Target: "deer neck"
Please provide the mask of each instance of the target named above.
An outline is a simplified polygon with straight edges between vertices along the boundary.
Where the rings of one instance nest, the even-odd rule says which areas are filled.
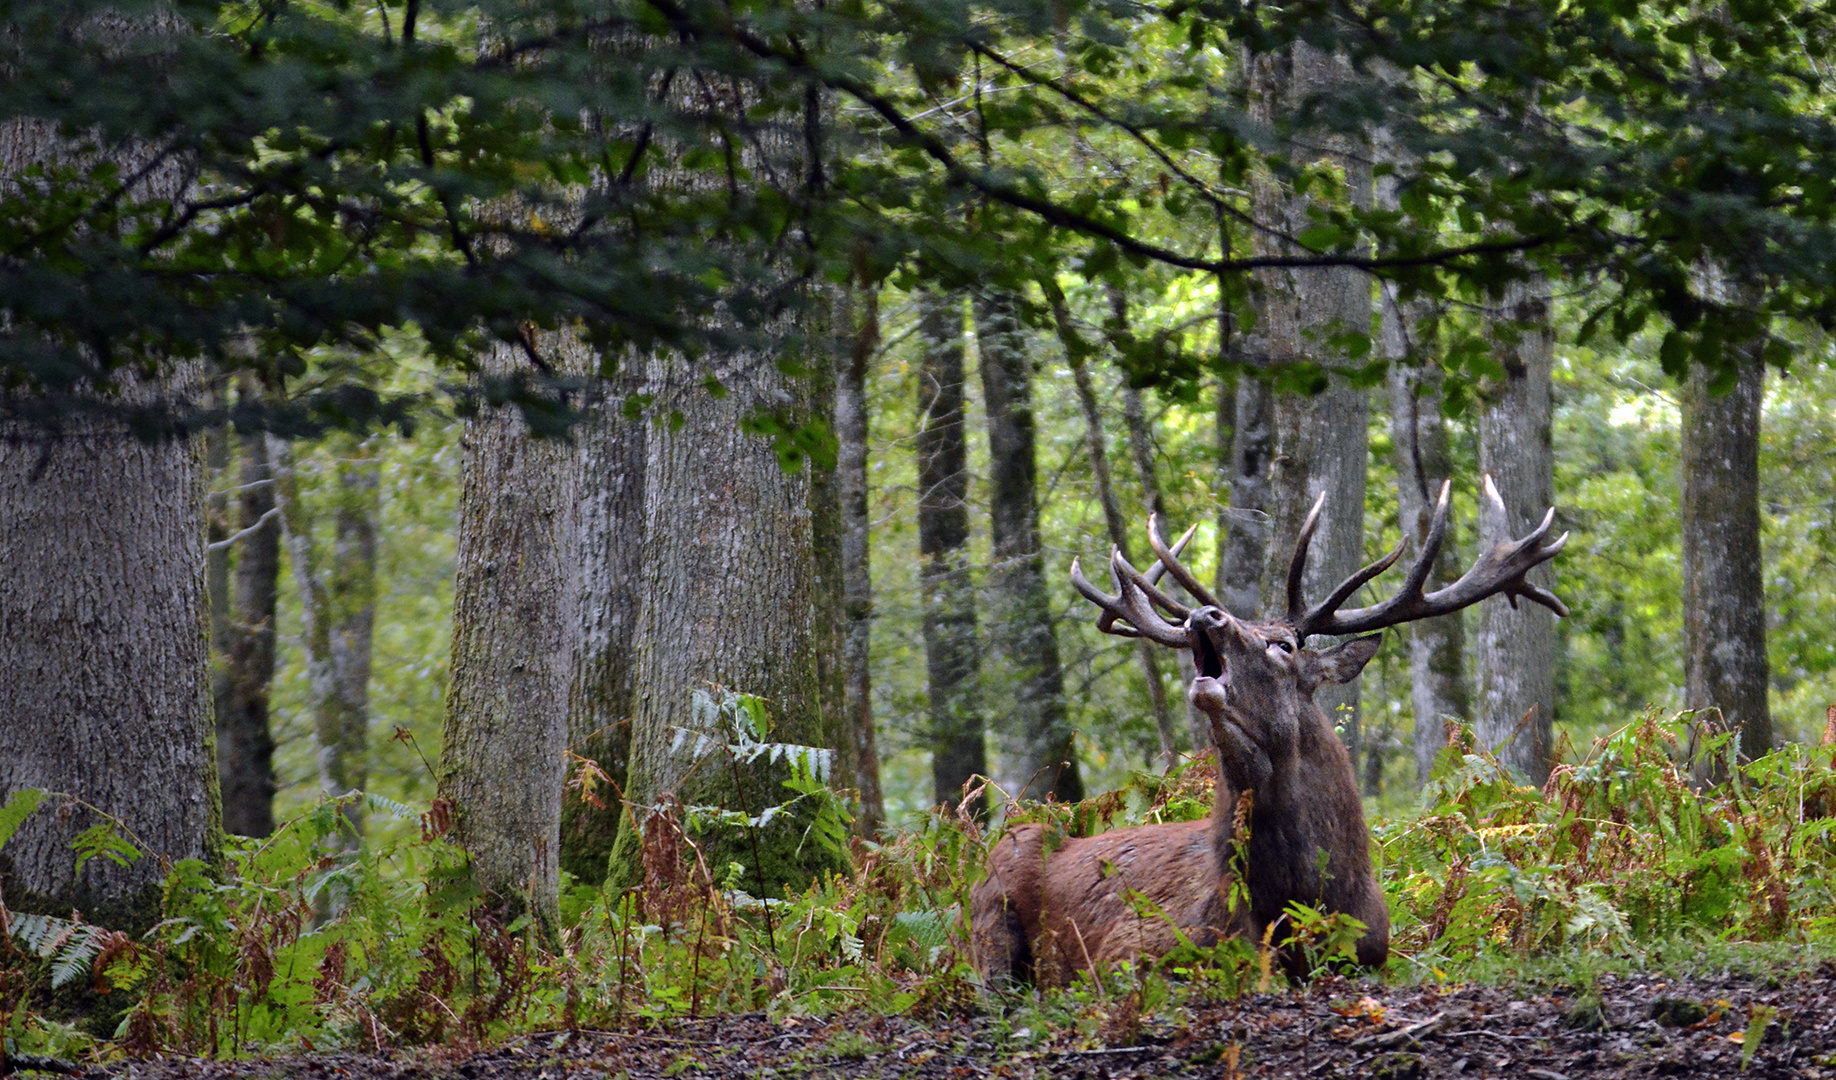
[[[1276,919],[1291,901],[1340,911],[1368,875],[1368,842],[1362,826],[1362,807],[1348,755],[1321,710],[1316,707],[1304,713],[1295,752],[1270,762],[1269,774],[1250,787],[1219,778],[1216,835],[1220,864],[1243,883],[1250,898],[1251,913],[1260,924]]]

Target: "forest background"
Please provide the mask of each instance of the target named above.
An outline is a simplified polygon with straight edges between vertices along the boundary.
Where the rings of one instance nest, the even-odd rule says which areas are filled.
[[[1477,832],[1530,817],[1539,782],[1579,784],[1615,752],[1658,791],[1723,748],[1695,716],[1667,751],[1647,710],[1718,709],[1749,758],[1818,736],[1835,691],[1827,626],[1836,245],[1826,6],[1448,5],[441,5],[17,5],[7,73],[6,445],[8,699],[81,735],[74,754],[30,721],[8,726],[7,899],[32,950],[117,973],[154,1017],[159,965],[185,952],[163,891],[164,945],[138,950],[62,920],[72,898],[105,925],[151,926],[143,890],[223,873],[288,885],[307,968],[356,995],[337,946],[385,963],[381,939],[320,931],[377,912],[403,875],[377,854],[451,842],[510,928],[538,925],[547,949],[590,913],[623,934],[648,921],[589,886],[606,873],[659,886],[618,795],[642,811],[677,789],[703,842],[702,884],[764,893],[849,861],[836,812],[939,848],[932,808],[985,772],[1009,795],[1079,796],[1132,785],[1154,815],[1203,805],[1152,778],[1193,747],[1175,670],[1100,635],[1063,569],[1145,541],[1145,515],[1198,528],[1201,573],[1265,606],[1301,509],[1327,490],[1330,584],[1419,530],[1419,504],[1450,477],[1463,566],[1482,543],[1471,524],[1481,472],[1498,472],[1520,534],[1547,504],[1571,539],[1553,581],[1574,612],[1533,645],[1500,646],[1498,600],[1452,635],[1469,734],[1424,788],[1444,720],[1416,716],[1425,664],[1388,645],[1340,713],[1374,809],[1457,807]],[[1727,933],[1789,938],[1829,921],[1798,833],[1754,846],[1720,824],[1693,841],[1805,874],[1787,920],[1760,884],[1740,917],[1719,901],[1677,916]],[[1569,878],[1517,904],[1512,943],[1615,939],[1670,923]],[[108,789],[165,742],[198,759],[210,716],[228,830],[293,840],[223,846],[202,788]],[[721,749],[770,762],[797,797],[778,818],[828,842],[758,849],[777,802],[696,767]],[[1445,935],[1464,855],[1406,859],[1386,883]],[[109,542],[148,552],[145,577],[178,606],[162,615],[80,556]],[[888,939],[887,971],[954,967],[922,917]],[[623,525],[609,459],[636,439],[645,488]],[[916,889],[900,915],[945,912],[978,861],[952,847],[955,891]],[[422,855],[429,941],[445,932],[444,854]],[[1717,643],[1757,636],[1759,663],[1716,685]],[[1756,559],[1685,554],[1697,542],[1758,530]],[[866,916],[828,896],[837,964]],[[187,960],[194,1005],[207,969],[245,977],[248,955]],[[1702,897],[1701,875],[1752,876],[1710,856],[1674,870]],[[54,823],[23,791],[81,799]],[[78,844],[75,874],[27,861]],[[1445,450],[1426,472],[1415,441],[1432,428]],[[1718,459],[1689,453],[1723,434],[1741,445]],[[128,611],[118,641],[90,613]],[[536,827],[568,814],[558,850]],[[183,639],[207,621],[213,655]]]

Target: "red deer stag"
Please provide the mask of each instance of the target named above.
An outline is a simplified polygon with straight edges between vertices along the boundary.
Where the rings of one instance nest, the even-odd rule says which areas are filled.
[[[1193,530],[1169,548],[1151,516],[1148,535],[1159,561],[1144,574],[1113,551],[1109,563],[1117,595],[1106,594],[1086,580],[1074,560],[1070,576],[1077,590],[1101,609],[1100,630],[1192,651],[1198,673],[1187,690],[1190,701],[1208,717],[1220,767],[1216,804],[1209,820],[1133,827],[1066,841],[1048,853],[1044,827],[1027,824],[1008,831],[991,852],[988,877],[971,892],[971,921],[978,966],[989,986],[1019,978],[1053,985],[1101,965],[1164,954],[1176,943],[1176,929],[1200,944],[1238,933],[1259,941],[1294,901],[1352,916],[1369,928],[1357,945],[1358,963],[1375,968],[1387,960],[1389,920],[1385,900],[1372,872],[1361,800],[1349,756],[1313,695],[1320,685],[1353,680],[1376,652],[1381,636],[1360,637],[1319,651],[1305,646],[1312,635],[1354,635],[1457,611],[1493,595],[1528,599],[1566,616],[1566,606],[1524,576],[1562,550],[1567,534],[1545,544],[1554,510],[1527,537],[1497,542],[1457,581],[1431,593],[1423,590],[1446,532],[1450,485],[1443,485],[1425,542],[1398,593],[1372,606],[1340,611],[1351,595],[1399,560],[1404,543],[1344,581],[1323,601],[1309,608],[1302,592],[1303,569],[1324,498],[1315,504],[1296,541],[1287,577],[1285,615],[1255,623],[1227,613],[1178,558]],[[1505,508],[1489,476],[1482,483],[1487,535],[1509,537]],[[1156,585],[1167,571],[1201,604],[1189,609]],[[1228,910],[1232,879],[1243,882],[1247,910]],[[1298,976],[1299,957],[1283,955],[1284,967]]]

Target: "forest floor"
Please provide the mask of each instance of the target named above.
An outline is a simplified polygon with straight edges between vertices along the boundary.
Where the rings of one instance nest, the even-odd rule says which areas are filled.
[[[560,1032],[523,1036],[495,1049],[428,1048],[380,1053],[311,1054],[238,1062],[167,1059],[122,1063],[81,1073],[91,1080],[449,1080],[642,1080],[681,1077],[691,1080],[953,1080],[970,1077],[1142,1080],[1178,1077],[1370,1077],[1386,1080],[1456,1077],[1561,1078],[1671,1076],[1836,1077],[1836,968],[1814,975],[1701,977],[1599,976],[1597,1000],[1565,992],[1489,986],[1397,987],[1327,977],[1304,990],[1249,996],[1233,1002],[1189,1002],[1142,1019],[1113,1002],[1062,1030],[1033,1031],[1041,1010],[979,1011],[916,1018],[854,1013],[824,1019],[721,1016],[623,1031]],[[1747,1056],[1745,1042],[1758,1035],[1760,1044]]]

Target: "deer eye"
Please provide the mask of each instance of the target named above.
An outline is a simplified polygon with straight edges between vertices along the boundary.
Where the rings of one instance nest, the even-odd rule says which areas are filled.
[[[1269,643],[1269,648],[1273,650],[1278,650],[1284,653],[1292,654],[1294,650],[1293,644],[1283,639],[1275,639]]]

